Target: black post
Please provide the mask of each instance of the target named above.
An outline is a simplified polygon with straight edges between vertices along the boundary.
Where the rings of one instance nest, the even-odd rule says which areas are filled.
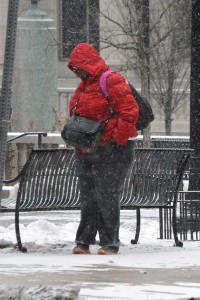
[[[192,17],[191,40],[191,88],[190,111],[190,147],[194,150],[194,154],[191,160],[190,170],[190,174],[189,189],[194,191],[200,190],[200,0],[192,0]]]
[[[8,127],[8,123],[10,116],[10,110],[11,104],[10,106],[11,97],[12,79],[14,60],[15,45],[16,39],[17,20],[18,12],[18,8],[19,0],[9,0],[8,7],[7,27],[6,38],[5,50],[4,57],[4,64],[2,82],[2,89],[0,97],[0,210],[1,208],[1,203],[2,187],[4,171],[5,160],[6,152],[6,143]]]

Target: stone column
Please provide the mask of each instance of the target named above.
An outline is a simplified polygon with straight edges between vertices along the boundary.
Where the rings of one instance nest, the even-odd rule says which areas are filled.
[[[56,28],[53,20],[48,17],[45,12],[38,7],[37,1],[32,1],[32,5],[30,9],[21,15],[21,16],[18,20],[18,26],[16,52],[16,56],[14,70],[14,76],[12,100],[12,113],[11,122],[12,124],[11,131],[21,132],[36,131],[52,131],[55,121],[55,112],[57,108],[58,97],[57,88],[57,55],[56,32]]]

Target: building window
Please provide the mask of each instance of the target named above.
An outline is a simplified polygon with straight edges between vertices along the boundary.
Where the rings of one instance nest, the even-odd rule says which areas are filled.
[[[62,0],[61,14],[62,16],[61,20],[62,20],[61,28],[62,44],[61,55],[63,59],[67,59],[75,46],[82,42],[87,42],[93,45],[99,51],[99,0]]]

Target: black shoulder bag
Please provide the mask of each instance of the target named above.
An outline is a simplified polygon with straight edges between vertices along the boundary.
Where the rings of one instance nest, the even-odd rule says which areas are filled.
[[[78,99],[74,107],[72,116],[69,118],[64,126],[63,130],[61,131],[61,135],[66,144],[70,145],[77,148],[85,150],[95,150],[100,146],[102,137],[104,130],[105,127],[110,117],[103,123],[80,116],[76,114],[76,110],[78,102]]]

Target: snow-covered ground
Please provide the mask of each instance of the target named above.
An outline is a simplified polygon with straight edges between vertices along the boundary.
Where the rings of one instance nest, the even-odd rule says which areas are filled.
[[[20,214],[20,224],[22,242],[28,249],[28,254],[20,253],[13,247],[16,242],[14,226],[14,217],[12,213],[0,214],[0,245],[10,244],[10,247],[0,249],[0,268],[1,272],[0,283],[0,300],[15,299],[25,300],[34,299],[78,299],[82,300],[93,299],[145,299],[159,300],[190,299],[200,299],[200,241],[185,241],[183,248],[174,247],[174,240],[158,240],[159,231],[158,214],[157,210],[143,210],[142,215],[141,233],[138,246],[130,244],[130,240],[134,237],[135,223],[135,216],[133,211],[122,211],[120,234],[121,245],[119,254],[110,256],[97,256],[98,245],[91,246],[91,255],[72,255],[76,230],[79,222],[79,211],[53,212],[34,212]]]

